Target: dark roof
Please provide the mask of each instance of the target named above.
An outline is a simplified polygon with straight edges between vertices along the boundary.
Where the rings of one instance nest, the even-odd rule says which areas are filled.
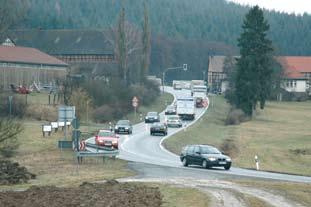
[[[103,31],[91,30],[45,30],[34,29],[30,30],[10,30],[7,36],[18,46],[31,47],[39,49],[49,54],[54,55],[113,55],[113,46],[107,38]]]
[[[62,61],[56,58],[42,52],[34,48],[23,47],[9,46],[0,46],[0,62],[16,63],[31,64],[39,64],[55,66],[62,66],[67,67],[68,65]]]

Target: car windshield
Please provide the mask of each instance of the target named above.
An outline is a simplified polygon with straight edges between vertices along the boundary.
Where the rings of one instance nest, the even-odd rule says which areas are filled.
[[[221,154],[221,152],[217,149],[213,147],[201,147],[201,153],[204,154]]]
[[[100,131],[98,134],[98,136],[103,137],[110,137],[114,136],[114,133],[110,131]]]
[[[169,106],[168,105],[167,110],[174,110],[174,106]]]
[[[179,117],[177,116],[171,116],[173,117],[168,117],[168,120],[179,120]]]
[[[150,112],[146,115],[151,116],[157,116],[157,112]]]
[[[117,122],[117,125],[129,125],[129,120],[121,120]]]

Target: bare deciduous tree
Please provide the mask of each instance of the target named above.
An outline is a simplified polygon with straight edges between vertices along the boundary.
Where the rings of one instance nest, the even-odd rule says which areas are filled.
[[[125,11],[123,7],[120,14],[117,28],[112,28],[104,34],[106,39],[113,45],[114,49],[115,56],[119,66],[118,70],[120,79],[124,81],[127,85],[131,83],[136,83],[139,79],[139,67],[140,59],[142,51],[142,44],[141,40],[142,35],[138,28],[133,25],[125,20]]]

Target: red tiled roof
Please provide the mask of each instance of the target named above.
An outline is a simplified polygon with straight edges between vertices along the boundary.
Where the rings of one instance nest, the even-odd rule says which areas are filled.
[[[47,54],[40,51],[34,48],[11,46],[0,46],[0,62],[22,63],[33,64],[40,64],[58,66],[68,66],[67,64],[60,60]]]
[[[304,78],[304,74],[302,73],[311,73],[311,57],[301,56],[284,56],[282,57],[278,57],[279,62],[281,63],[283,67],[285,72],[285,76],[288,78],[294,78],[292,79],[299,78]]]

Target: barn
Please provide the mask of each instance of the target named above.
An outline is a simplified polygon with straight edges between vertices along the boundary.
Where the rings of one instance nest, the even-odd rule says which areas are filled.
[[[58,80],[65,79],[68,69],[68,64],[58,59],[40,51],[38,49],[27,47],[22,47],[16,46],[13,42],[8,39],[3,45],[0,45],[0,87],[4,89],[8,89],[11,84],[18,85],[22,85],[28,87],[33,84],[41,85],[50,84]]]

